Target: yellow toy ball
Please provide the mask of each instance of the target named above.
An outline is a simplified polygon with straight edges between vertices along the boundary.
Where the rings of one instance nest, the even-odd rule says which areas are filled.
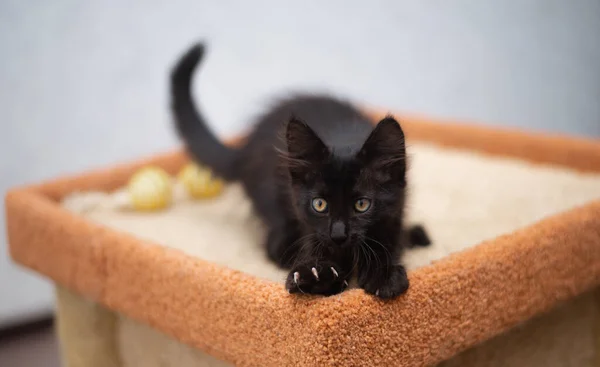
[[[147,167],[141,169],[132,176],[128,184],[127,189],[132,206],[137,210],[146,211],[151,211],[165,208],[172,202],[173,196],[173,187],[172,180],[168,173],[162,169],[157,167]]]
[[[202,167],[193,163],[189,163],[182,169],[178,175],[178,179],[191,197],[199,199],[202,198],[211,198],[217,196],[223,191],[224,185],[223,181],[213,176],[213,175],[210,169]]]

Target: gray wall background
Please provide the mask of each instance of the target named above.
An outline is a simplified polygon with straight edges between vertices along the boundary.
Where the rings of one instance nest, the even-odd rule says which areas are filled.
[[[167,107],[167,72],[174,61],[194,40],[206,39],[211,47],[202,73],[196,80],[195,91],[216,132],[225,138],[248,127],[249,118],[267,105],[271,97],[290,90],[313,90],[334,92],[358,101],[397,110],[488,124],[600,137],[600,0],[494,0],[352,1],[203,1],[27,0],[2,0],[0,8],[0,190],[14,186],[174,148],[178,143],[171,129]],[[45,281],[20,270],[7,258],[4,234],[0,233],[0,325],[36,314],[51,308],[51,289]]]

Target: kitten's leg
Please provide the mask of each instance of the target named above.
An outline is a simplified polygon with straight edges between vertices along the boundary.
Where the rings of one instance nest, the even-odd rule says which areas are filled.
[[[368,293],[375,295],[383,299],[389,299],[394,298],[406,292],[409,286],[409,282],[405,268],[401,265],[397,263],[398,254],[397,247],[389,245],[391,241],[386,241],[382,239],[373,238],[364,242],[371,248],[361,252],[358,263],[358,285]]]
[[[282,268],[289,269],[295,261],[301,248],[301,244],[300,241],[301,237],[296,225],[293,223],[282,223],[271,228],[268,234],[266,246],[269,258]]]
[[[284,218],[277,221],[272,225],[267,238],[267,253],[270,259],[282,268],[287,269],[291,268],[293,264],[297,261],[298,255],[302,249],[303,241],[302,243],[303,238],[299,228],[299,224],[293,220]]]
[[[349,286],[347,280],[349,277],[347,270],[340,266],[339,263],[327,260],[321,261],[315,258],[302,263],[302,264],[295,266],[289,274],[286,283],[286,289],[291,293],[298,293],[315,294],[328,296],[340,293]]]

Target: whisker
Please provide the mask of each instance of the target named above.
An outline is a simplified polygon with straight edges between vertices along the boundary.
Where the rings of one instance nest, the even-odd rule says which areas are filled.
[[[307,246],[307,244],[306,240],[316,236],[316,234],[312,233],[301,237],[296,240],[286,248],[286,249],[281,256],[284,257],[287,253],[299,245],[301,248],[298,252],[299,254],[294,261],[292,265],[295,266],[297,265],[299,260],[302,258],[301,253]]]
[[[359,258],[356,247],[353,247],[352,250],[353,262],[353,266],[349,273],[352,276],[358,267]]]
[[[320,240],[316,234],[312,234],[304,237],[310,239],[310,241],[305,241],[302,245],[303,249],[299,253],[293,264],[293,268],[294,267],[306,261],[314,258],[319,259],[321,258],[324,250],[324,244]]]
[[[376,240],[372,238],[366,236],[367,240],[368,240],[379,245],[380,245],[383,250],[387,260],[384,267],[383,267],[386,273],[389,271],[390,264],[391,265],[393,265],[394,260],[392,255],[391,253],[383,244]]]
[[[382,265],[378,255],[377,254],[374,250],[368,243],[363,240],[362,242],[367,248],[374,256],[374,257],[377,262],[378,268]]]
[[[373,242],[377,244],[385,251],[387,259],[388,259],[391,264],[394,260],[392,255],[389,249],[380,242],[372,238],[368,237],[366,237],[366,239]]]
[[[367,252],[361,244],[359,247],[360,248],[362,253],[364,257],[366,262],[367,262],[367,269],[371,267],[371,257],[370,253]],[[361,241],[363,245],[365,243]]]

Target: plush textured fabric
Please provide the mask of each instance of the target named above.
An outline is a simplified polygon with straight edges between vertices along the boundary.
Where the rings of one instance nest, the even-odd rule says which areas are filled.
[[[420,266],[409,258],[411,287],[407,293],[393,302],[383,302],[354,289],[330,298],[290,296],[278,283],[192,256],[178,249],[166,247],[157,241],[118,231],[62,209],[56,201],[75,191],[113,190],[121,186],[137,167],[147,163],[158,164],[174,172],[186,158],[180,153],[12,191],[6,197],[7,225],[11,255],[15,260],[94,302],[156,329],[167,335],[219,358],[240,365],[402,365],[429,365],[445,360],[466,349],[500,334],[559,304],[600,285],[600,202],[595,194],[543,210],[528,218],[522,217],[520,213],[528,210],[524,200],[538,196],[540,188],[499,176],[505,185],[496,191],[481,185],[480,190],[490,196],[506,189],[524,193],[523,187],[530,187],[529,192],[511,207],[498,202],[494,210],[504,209],[513,226],[483,233],[483,237],[460,243],[465,249],[436,261],[430,266]],[[453,125],[411,122],[404,124],[410,144],[418,140],[541,163],[572,167],[571,176],[600,171],[600,143],[581,139],[542,136]],[[554,197],[569,198],[576,192],[587,190],[585,184],[573,191],[562,188]],[[433,235],[436,244],[448,244],[436,228]],[[495,212],[470,213],[472,219],[484,215],[495,218]],[[466,227],[480,227],[478,221]],[[469,175],[462,180],[477,181]],[[497,171],[486,171],[486,175],[495,175]],[[415,192],[415,206],[420,194]]]
[[[543,314],[496,337],[491,340],[470,349],[440,364],[440,367],[569,367],[592,367],[597,366],[598,351],[596,345],[598,339],[597,328],[600,323],[600,305],[597,299],[598,290],[596,293],[589,293],[561,305],[547,314]]]
[[[451,253],[529,224],[555,212],[566,210],[600,196],[600,175],[578,173],[553,167],[537,167],[527,163],[501,158],[494,158],[424,145],[413,145],[411,149],[412,167],[409,180],[415,185],[411,193],[409,217],[424,223],[429,230],[434,243],[429,247],[407,252],[406,260],[410,270],[426,265]],[[170,209],[156,213],[144,214],[116,209],[113,204],[118,194],[87,193],[73,194],[65,199],[64,206],[103,225],[182,250],[189,254],[278,282],[285,278],[286,272],[279,269],[265,258],[262,246],[264,234],[252,214],[250,205],[238,185],[232,185],[221,198],[207,201],[191,201],[180,195]],[[592,331],[596,311],[589,297],[561,307],[483,345],[462,354],[447,362],[446,366],[560,366],[567,365],[587,366],[594,353]],[[143,325],[122,317],[118,339],[126,366],[153,366],[218,365],[223,362],[213,360],[207,355],[180,344]],[[476,176],[467,183],[462,178]]]
[[[512,159],[490,157],[453,149],[441,149],[432,145],[414,144],[410,147],[411,168],[409,172],[410,191],[407,213],[410,221],[424,224],[433,242],[432,246],[406,251],[405,261],[409,269],[427,265],[450,254],[533,223],[547,216],[582,205],[593,199],[600,199],[600,174],[588,174],[547,166],[539,166]],[[69,209],[96,222],[172,248],[176,248],[194,256],[276,282],[282,282],[288,273],[267,260],[263,246],[265,234],[260,223],[252,213],[250,203],[238,184],[229,186],[221,197],[205,201],[194,201],[176,194],[175,205],[166,210],[153,213],[143,213],[114,209],[120,193],[107,194],[96,192],[77,193],[67,196],[63,203]]]
[[[120,315],[115,316],[109,311],[59,287],[57,294],[59,327],[65,366],[180,367],[225,367],[231,364],[216,359],[201,351],[186,345],[128,317]],[[560,305],[550,312],[538,316],[494,338],[441,363],[439,367],[562,367],[569,366],[578,367],[597,366],[598,356],[596,345],[600,340],[598,332],[600,324],[600,305],[599,301],[600,289],[592,293],[588,293]]]

